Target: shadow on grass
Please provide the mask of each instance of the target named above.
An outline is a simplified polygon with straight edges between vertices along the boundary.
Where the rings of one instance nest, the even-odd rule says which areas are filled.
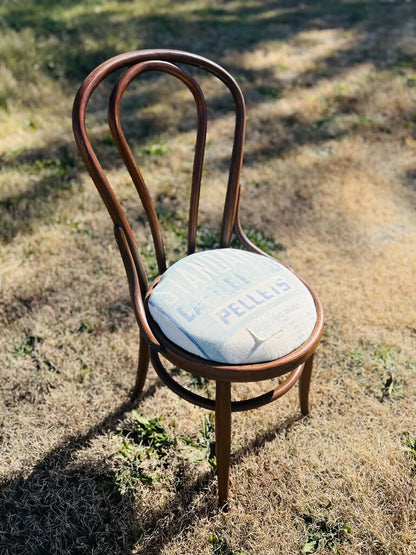
[[[123,417],[136,406],[131,402],[125,402],[85,434],[70,437],[47,454],[33,469],[29,476],[3,481],[0,491],[0,546],[3,553],[23,554],[32,553],[105,553],[117,554],[130,553],[134,545],[149,555],[160,553],[164,546],[193,525],[202,516],[209,518],[218,513],[215,484],[216,480],[211,471],[195,475],[190,463],[180,462],[176,467],[174,478],[175,489],[172,497],[161,509],[153,510],[151,506],[136,501],[129,495],[117,496],[104,484],[102,475],[96,475],[92,469],[84,465],[71,467],[71,463],[78,453],[89,446],[90,442],[101,434],[116,430]],[[251,442],[233,453],[233,467],[249,454],[255,455],[264,445],[292,426],[301,417],[291,417],[280,423],[266,433],[257,435]],[[155,385],[144,391],[144,398],[154,395]]]
[[[0,197],[0,220],[2,224],[0,231],[0,240],[8,242],[19,233],[30,234],[33,230],[33,223],[38,222],[52,222],[56,211],[56,206],[58,199],[74,192],[77,173],[75,154],[75,149],[72,144],[63,143],[43,148],[27,150],[11,157],[4,157],[2,164],[3,170],[17,170],[25,174],[24,181],[28,181],[28,187],[23,191]]]
[[[93,481],[78,471],[73,471],[66,469],[73,455],[87,446],[94,437],[115,426],[127,411],[131,410],[132,404],[128,402],[123,404],[100,423],[89,430],[86,434],[70,438],[54,449],[41,461],[33,469],[29,477],[19,477],[3,484],[0,493],[0,545],[3,553],[61,553],[66,552],[77,553],[88,552],[97,541],[96,536],[97,532],[107,529],[105,540],[118,546],[118,529],[113,527],[113,507]],[[91,506],[95,506],[95,515],[90,515]],[[77,536],[73,536],[74,528],[78,532]]]

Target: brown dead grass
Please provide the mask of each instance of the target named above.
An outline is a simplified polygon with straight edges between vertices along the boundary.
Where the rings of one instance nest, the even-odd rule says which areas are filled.
[[[415,412],[416,264],[416,85],[416,2],[308,2],[293,4],[278,1],[188,2],[169,15],[172,1],[157,3],[71,3],[54,12],[57,35],[45,28],[39,36],[27,28],[8,30],[7,11],[15,2],[3,8],[3,49],[28,47],[26,63],[31,83],[29,91],[14,64],[1,60],[0,77],[9,83],[12,102],[0,112],[0,237],[1,402],[0,407],[0,553],[120,553],[293,555],[300,552],[314,530],[322,540],[344,524],[352,531],[335,534],[334,543],[342,554],[411,555],[416,552],[415,459],[404,450],[406,437],[416,438]],[[122,429],[133,408],[128,402],[134,376],[139,336],[129,303],[125,277],[113,242],[110,221],[75,152],[69,121],[75,86],[73,77],[41,71],[35,58],[44,54],[46,35],[58,49],[58,36],[69,41],[65,25],[80,14],[99,26],[108,24],[103,60],[111,40],[127,47],[171,46],[202,52],[230,68],[245,92],[249,115],[243,184],[242,221],[247,228],[260,230],[285,248],[276,254],[315,286],[324,304],[327,322],[324,338],[317,355],[311,418],[301,419],[294,391],[272,406],[233,417],[232,499],[227,513],[216,509],[216,480],[206,460],[193,464],[180,436],[198,437],[205,411],[184,403],[159,383],[152,369],[138,410],[150,418],[160,416],[169,438],[177,440],[164,457],[147,459],[142,464],[160,477],[151,484],[138,482],[124,496],[116,492],[115,477],[125,467],[118,457],[123,447]],[[130,129],[138,149],[160,142],[167,150],[162,156],[141,156],[157,201],[165,209],[171,258],[177,256],[174,228],[183,226],[190,165],[182,162],[193,152],[192,107],[188,96],[171,88],[173,111],[159,95],[160,82],[148,82]],[[207,80],[214,120],[210,130],[202,218],[212,228],[218,221],[218,206],[222,204],[231,119],[221,107],[221,93]],[[98,141],[98,145],[144,246],[149,239],[131,186],[107,143]],[[99,38],[91,31],[82,46],[92,61]],[[93,123],[95,137],[105,135],[98,98]],[[137,36],[148,36],[145,25],[159,33],[137,44]],[[134,122],[148,119],[154,123],[141,129]],[[321,546],[320,553],[331,553],[331,545]],[[120,34],[120,21],[125,23],[124,39]]]

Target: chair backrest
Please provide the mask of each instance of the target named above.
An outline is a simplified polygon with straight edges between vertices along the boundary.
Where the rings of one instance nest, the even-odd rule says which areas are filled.
[[[110,214],[115,226],[116,236],[123,257],[128,256],[137,272],[142,296],[147,291],[146,272],[130,225],[118,200],[91,145],[86,128],[86,114],[89,101],[93,93],[102,82],[115,72],[124,71],[118,79],[110,96],[108,108],[108,121],[113,139],[136,188],[144,208],[150,227],[154,244],[159,273],[163,273],[166,268],[165,250],[160,225],[156,211],[144,179],[122,130],[120,119],[120,104],[123,94],[134,79],[146,72],[165,72],[177,78],[189,88],[195,100],[197,112],[197,128],[191,187],[187,245],[188,255],[195,251],[198,222],[199,201],[207,128],[207,110],[204,95],[198,83],[192,75],[176,64],[184,64],[203,69],[215,76],[227,86],[234,101],[236,115],[233,146],[223,212],[220,239],[220,247],[230,247],[233,229],[238,219],[238,210],[240,187],[240,176],[243,154],[245,127],[245,106],[242,92],[233,77],[221,67],[208,59],[186,52],[171,50],[145,50],[126,53],[113,57],[96,68],[86,79],[80,88],[75,99],[73,113],[73,126],[76,142],[84,162]],[[130,253],[123,252],[127,248]]]

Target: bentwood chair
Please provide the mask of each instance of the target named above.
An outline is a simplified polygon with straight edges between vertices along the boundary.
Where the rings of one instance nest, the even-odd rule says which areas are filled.
[[[219,503],[223,505],[228,500],[231,438],[231,413],[260,407],[282,396],[298,382],[301,412],[306,416],[309,412],[309,392],[314,352],[320,340],[323,328],[323,310],[317,295],[303,280],[287,267],[265,254],[245,236],[239,218],[240,178],[245,130],[245,106],[242,92],[233,77],[216,63],[194,54],[171,50],[144,50],[126,53],[113,57],[92,71],[78,91],[73,107],[73,126],[76,142],[83,160],[113,220],[115,236],[126,270],[134,311],[140,330],[140,352],[134,395],[139,396],[144,386],[150,357],[158,376],[175,393],[190,402],[215,412],[216,448]],[[122,97],[131,82],[145,72],[164,72],[175,77],[189,88],[196,103],[197,127],[190,200],[187,246],[187,255],[167,268],[161,228],[151,197],[122,130],[119,111]],[[198,82],[183,66],[199,68],[221,80],[229,90],[235,107],[234,140],[220,234],[220,248],[195,253],[200,191],[207,127],[207,110],[204,95]],[[146,271],[132,229],[93,149],[86,130],[86,109],[91,96],[101,82],[115,72],[121,73],[111,93],[108,108],[108,121],[112,136],[136,189],[147,217],[154,243],[159,274],[149,287]],[[216,384],[215,402],[182,386],[163,365],[160,356],[179,368],[196,376],[214,380]],[[231,383],[260,381],[287,375],[274,390],[251,399],[231,401]],[[230,248],[233,232],[241,243],[242,249]]]

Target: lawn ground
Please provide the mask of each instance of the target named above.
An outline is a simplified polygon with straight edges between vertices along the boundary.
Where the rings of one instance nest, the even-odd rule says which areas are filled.
[[[416,1],[360,0],[205,0],[145,2],[141,0],[4,0],[0,7],[0,479],[0,554],[28,553],[282,555],[337,552],[347,555],[413,555],[416,551],[416,41]],[[124,272],[113,240],[111,222],[76,152],[71,129],[72,100],[80,83],[97,64],[122,51],[154,47],[190,50],[215,60],[235,75],[246,97],[248,116],[241,210],[243,226],[255,240],[307,279],[324,302],[326,326],[312,381],[312,416],[301,419],[295,389],[273,405],[233,417],[232,499],[227,513],[216,508],[216,485],[212,458],[212,422],[207,412],[182,401],[160,384],[152,368],[140,404],[130,404],[138,347],[138,331],[130,305]],[[178,258],[183,247],[193,134],[193,110],[190,98],[169,79],[147,79],[128,100],[126,113],[130,134],[165,227],[170,262]],[[201,247],[215,243],[232,123],[222,91],[207,80],[209,109],[213,119],[209,132],[201,216]],[[104,126],[102,97],[98,95],[90,122],[98,150],[134,224],[148,267],[154,263],[142,212]],[[255,394],[260,386],[248,386],[235,394]],[[212,389],[181,375],[191,387]]]

